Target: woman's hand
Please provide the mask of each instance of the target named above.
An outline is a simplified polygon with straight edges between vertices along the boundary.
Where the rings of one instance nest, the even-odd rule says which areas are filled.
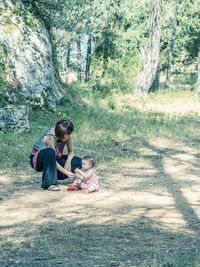
[[[70,171],[65,170],[67,171],[64,173],[69,177],[67,178],[73,179],[75,175],[75,174]]]
[[[71,179],[73,179],[75,175],[75,174],[68,170],[67,170],[61,166],[57,161],[56,163],[57,169],[61,172],[63,173]]]

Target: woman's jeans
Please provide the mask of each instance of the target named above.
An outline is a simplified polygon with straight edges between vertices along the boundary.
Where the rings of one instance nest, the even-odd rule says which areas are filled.
[[[45,189],[49,188],[52,185],[57,185],[57,180],[62,180],[68,178],[68,176],[61,172],[57,170],[56,161],[63,167],[64,167],[68,157],[67,155],[63,155],[60,159],[56,160],[56,157],[55,150],[51,148],[47,148],[40,151],[37,156],[36,167],[36,171],[39,172],[43,171],[42,178],[42,183],[41,187]],[[78,157],[74,156],[72,159],[71,164],[71,170],[73,173],[75,168],[81,168],[82,166],[82,159]],[[30,159],[30,163],[33,169],[33,159],[34,155],[31,154]]]

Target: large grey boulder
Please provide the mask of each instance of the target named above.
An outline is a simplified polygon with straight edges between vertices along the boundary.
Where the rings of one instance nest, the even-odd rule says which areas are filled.
[[[29,121],[28,119],[29,115],[29,111],[27,107],[23,105],[18,106],[8,105],[7,107],[1,108],[0,109],[0,130],[4,129],[8,130],[12,132],[21,132],[29,129]]]
[[[56,78],[52,55],[52,48],[49,34],[45,27],[44,23],[24,8],[23,3],[19,0],[14,1],[8,0],[0,0],[0,66],[3,70],[7,81],[7,85],[5,89],[5,93],[10,102],[11,103],[15,103],[20,94],[24,96],[26,100],[34,106],[43,107],[47,103],[54,105],[56,104],[57,100],[61,98],[61,86]]]

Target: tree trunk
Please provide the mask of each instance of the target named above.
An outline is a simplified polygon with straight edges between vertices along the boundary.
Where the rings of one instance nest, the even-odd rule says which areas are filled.
[[[195,90],[198,97],[200,97],[200,49],[198,52],[198,62],[197,77],[197,81],[195,85]]]
[[[67,54],[66,63],[68,70],[70,66],[70,57],[71,51],[70,44],[69,42],[67,49]]]
[[[175,38],[177,26],[177,22],[178,8],[178,4],[176,1],[175,13],[174,20],[174,24],[172,34],[170,49],[168,57],[168,64],[166,76],[166,86],[167,88],[170,84],[171,68],[171,64],[173,52]]]
[[[79,81],[81,82],[82,80],[81,71],[82,73],[81,64],[81,42],[80,35],[77,42],[77,76]]]
[[[88,37],[87,48],[86,63],[85,78],[85,82],[89,81],[90,68],[91,58],[91,51],[92,37],[90,34]]]
[[[133,93],[134,95],[139,96],[143,96],[147,95],[149,91],[154,91],[158,89],[159,87],[159,83],[160,61],[160,50],[161,28],[161,10],[162,0],[151,0],[151,22],[149,40],[148,50],[146,55],[146,59],[144,63],[143,64],[143,68],[142,72],[140,72],[136,78],[135,87]]]

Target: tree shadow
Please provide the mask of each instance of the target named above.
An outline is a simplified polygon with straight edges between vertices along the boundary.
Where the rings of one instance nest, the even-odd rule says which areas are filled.
[[[190,203],[183,189],[187,188],[191,194],[190,186],[199,186],[199,181],[197,180],[200,160],[198,153],[193,153],[190,159],[181,156],[189,153],[182,147],[177,148],[161,147],[153,144],[141,137],[137,137],[129,127],[131,118],[127,115],[129,122],[124,122],[124,130],[127,138],[122,144],[114,138],[101,146],[97,144],[91,144],[89,139],[81,143],[84,150],[89,146],[91,150],[100,151],[101,155],[106,152],[111,154],[104,161],[100,161],[99,169],[101,190],[97,193],[86,196],[76,193],[69,194],[62,192],[44,192],[40,190],[41,174],[35,174],[24,180],[14,179],[2,189],[3,195],[1,202],[2,206],[1,237],[1,251],[0,262],[1,266],[114,266],[197,266],[200,262],[199,253],[200,235],[199,220],[196,211],[199,206],[199,200],[194,203]],[[120,114],[116,115],[110,114],[109,120],[101,124],[102,130],[111,134],[114,129],[108,127],[110,118],[119,119]],[[167,169],[166,160],[170,162],[173,169]],[[175,218],[176,222],[170,221],[169,214]],[[138,121],[134,120],[132,126],[137,127]],[[89,121],[90,127],[93,126],[94,121]],[[148,151],[148,153],[142,152],[142,148]],[[103,113],[98,115],[103,119]],[[186,175],[191,178],[186,180]],[[64,186],[65,182],[60,185]]]
[[[144,145],[148,148],[157,153],[155,154],[157,155],[151,156],[151,163],[153,167],[157,170],[158,174],[163,179],[159,179],[159,185],[167,189],[167,190],[173,197],[175,201],[175,205],[177,210],[181,213],[184,219],[187,224],[188,229],[191,229],[195,231],[198,236],[200,233],[200,221],[196,213],[189,203],[188,202],[188,201],[184,196],[181,190],[181,187],[170,174],[166,172],[165,168],[164,163],[163,164],[164,158],[163,153],[159,153],[162,151],[156,147],[152,145],[145,141],[144,140]],[[174,155],[186,153],[185,152],[184,150],[178,151],[170,148],[170,152],[168,149],[168,153],[170,154],[170,158]],[[181,159],[176,159],[176,163],[177,165],[183,163]],[[191,169],[190,172],[187,168],[187,174],[190,173],[191,175]],[[195,162],[191,164],[196,167],[197,167]],[[200,169],[200,162],[198,159],[199,165],[199,171]],[[181,172],[180,175],[181,177]]]
[[[165,190],[173,197],[175,204],[175,208],[181,215],[186,223],[185,228],[195,232],[197,237],[200,232],[200,221],[198,216],[196,212],[199,205],[199,199],[196,204],[190,204],[187,197],[185,196],[183,191],[187,187],[195,186],[199,186],[199,181],[197,180],[200,168],[199,153],[192,153],[193,161],[190,156],[189,159],[184,159],[180,156],[187,155],[188,157],[188,152],[184,150],[184,148],[175,149],[171,148],[159,148],[151,144],[147,141],[141,138],[139,138],[138,142],[140,143],[140,147],[144,147],[144,148],[152,151],[152,153],[146,156],[138,152],[138,157],[148,161],[152,169],[156,170],[155,174],[148,174],[149,169],[146,167],[137,168],[137,173],[133,168],[131,172],[127,173],[126,167],[124,170],[115,169],[116,174],[122,173],[122,176],[127,177],[131,177],[135,180],[137,180],[137,184],[126,186],[126,181],[124,182],[122,181],[118,189],[119,190],[125,192],[129,192],[142,191],[149,190],[149,187],[158,186],[163,188],[162,194],[165,194]],[[178,179],[174,177],[170,173],[170,171],[166,171],[165,163],[163,162],[167,159],[172,161],[178,166],[191,165],[185,169],[178,171],[175,176],[179,175]],[[184,177],[182,178],[183,174],[190,176],[196,176],[196,179],[188,179],[188,180]],[[135,154],[132,159],[134,160],[136,159]],[[192,195],[192,191],[190,191],[188,195]],[[195,207],[196,211],[192,208]]]
[[[2,267],[7,266],[89,266],[184,266],[198,266],[199,260],[199,240],[196,240],[192,235],[176,232],[172,232],[167,229],[163,230],[152,220],[145,216],[145,210],[144,213],[136,219],[126,223],[125,217],[123,223],[112,222],[106,223],[92,223],[92,219],[89,223],[80,223],[79,219],[63,219],[56,222],[52,222],[50,216],[48,222],[35,227],[34,223],[30,223],[30,228],[24,232],[25,241],[18,244],[8,246],[5,245],[1,247],[1,255],[0,263]],[[89,208],[82,206],[79,208],[85,208],[82,220],[87,212],[92,217],[94,217]],[[126,213],[116,209],[118,216],[125,216]],[[22,225],[14,225],[13,223],[12,227],[17,229]],[[16,233],[14,230],[12,238],[16,239]],[[126,211],[130,212],[131,207],[127,207]],[[34,227],[34,232],[29,230]]]

